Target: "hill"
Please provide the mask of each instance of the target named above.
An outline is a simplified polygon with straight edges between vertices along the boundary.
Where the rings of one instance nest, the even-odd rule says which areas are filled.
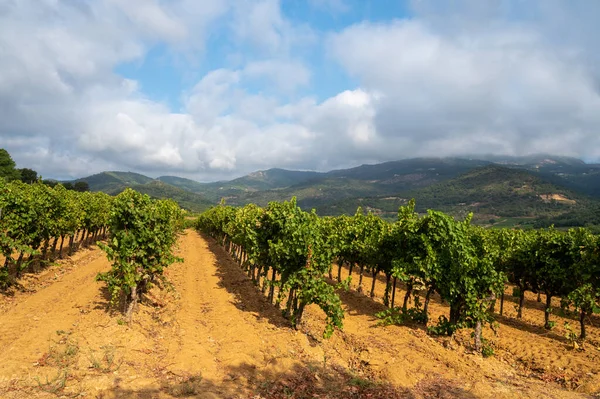
[[[141,184],[131,185],[130,187],[141,193],[146,194],[153,198],[162,199],[169,198],[175,201],[184,209],[194,212],[203,212],[215,204],[201,195],[184,190],[158,180],[153,180],[145,184]]]
[[[91,191],[100,191],[105,192],[111,195],[115,195],[130,187],[153,198],[163,199],[168,198],[175,200],[182,208],[195,212],[201,212],[209,208],[213,203],[201,195],[149,177],[140,174],[129,172],[104,172],[76,180],[72,182],[84,181],[88,183]],[[176,178],[176,179],[187,180],[187,179]]]
[[[345,199],[353,199],[367,196],[390,195],[417,187],[424,187],[442,181],[448,180],[474,168],[490,164],[486,161],[461,159],[457,158],[417,158],[372,165],[362,165],[354,168],[330,171],[326,173],[310,175],[287,175],[293,177],[284,182],[293,184],[273,188],[266,190],[258,190],[240,185],[236,191],[226,189],[221,191],[231,205],[241,205],[252,202],[262,205],[275,200],[280,201],[296,196],[300,206],[307,208],[327,206]],[[250,180],[246,178],[236,179],[239,183]]]
[[[296,171],[275,168],[264,171],[258,171],[234,180],[227,182],[227,186],[247,191],[257,191],[282,188],[288,187],[309,181],[318,179],[325,174],[312,171]]]
[[[174,176],[163,176],[156,179],[130,172],[105,172],[78,180],[87,181],[92,190],[115,194],[129,186],[157,198],[174,198],[184,208],[199,211],[217,203],[223,198],[231,205],[254,203],[264,206],[270,201],[284,201],[296,196],[300,206],[306,209],[316,208],[321,214],[330,215],[355,212],[357,206],[380,213],[383,217],[394,218],[399,206],[415,196],[420,211],[428,208],[444,210],[458,216],[474,211],[478,223],[531,224],[581,225],[587,223],[600,224],[600,165],[588,164],[576,158],[540,154],[522,157],[486,156],[467,158],[416,158],[324,172],[294,171],[276,168],[252,173],[229,181],[205,183]]]
[[[375,196],[343,201],[317,209],[323,214],[333,214],[350,213],[359,206],[388,218],[394,218],[399,206],[404,204],[411,198],[415,198],[418,212],[424,212],[428,209],[438,209],[463,218],[467,213],[474,212],[475,222],[486,224],[502,223],[506,225],[517,224],[535,226],[554,224],[564,226],[573,226],[600,223],[599,200],[544,179],[541,174],[522,169],[516,169],[493,164],[472,170],[455,178],[418,189],[409,190],[399,193],[395,196]]]
[[[108,172],[103,172],[73,181],[73,183],[84,181],[88,183],[91,191],[102,191],[110,194],[114,194],[120,192],[126,187],[139,184],[145,184],[155,179],[137,173],[129,172],[106,171]]]
[[[238,205],[254,202],[264,205],[270,201],[288,199],[293,196],[298,197],[300,205],[309,207],[346,198],[367,195],[394,193],[415,187],[425,186],[455,177],[471,169],[489,164],[488,161],[453,158],[416,158],[371,165],[363,165],[348,169],[336,170],[324,173],[305,171],[295,171],[276,168],[252,173],[236,179],[211,183],[200,183],[192,180],[169,176],[160,177],[159,180],[192,192],[201,193],[208,199],[216,203],[225,197],[229,203]]]
[[[504,166],[515,168],[524,169],[537,172],[546,179],[556,184],[593,196],[600,197],[600,164],[588,164],[577,158],[556,156],[542,154],[523,157],[488,157],[487,159]]]
[[[406,188],[410,187],[427,185],[433,182],[448,179],[456,176],[472,169],[490,164],[489,161],[474,159],[452,158],[414,158],[371,165],[363,165],[354,168],[339,170],[335,170],[327,173],[327,177],[340,177],[352,179],[371,181],[375,183],[390,185]]]
[[[173,176],[162,176],[155,179],[157,180],[175,187],[188,191],[195,193],[200,193],[204,192],[205,188],[208,185],[205,183],[201,183],[190,179]]]

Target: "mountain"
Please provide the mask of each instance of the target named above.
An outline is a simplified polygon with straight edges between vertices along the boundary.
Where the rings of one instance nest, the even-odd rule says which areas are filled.
[[[469,171],[455,178],[425,187],[404,191],[395,196],[375,196],[343,201],[317,209],[322,214],[339,214],[352,212],[359,206],[390,219],[395,217],[398,207],[405,204],[412,198],[416,199],[417,212],[424,212],[428,209],[441,210],[462,218],[470,212],[474,212],[474,222],[485,224],[502,223],[506,225],[517,224],[535,226],[555,224],[562,226],[584,225],[593,220],[600,219],[600,201],[581,193],[547,180],[541,174],[524,169],[511,168],[494,164],[489,164]]]
[[[254,172],[245,176],[228,181],[221,181],[209,183],[201,183],[188,179],[171,176],[162,176],[157,179],[177,187],[196,193],[201,193],[208,199],[216,203],[222,198],[234,198],[261,191],[283,189],[298,184],[318,178],[323,175],[323,173],[307,171],[296,171],[275,168],[267,170]]]
[[[215,204],[201,195],[140,174],[129,172],[120,172],[112,171],[110,172],[104,172],[73,181],[73,183],[84,181],[88,183],[91,191],[101,191],[113,195],[120,193],[128,187],[132,188],[151,197],[160,199],[167,198],[175,200],[182,208],[197,212],[201,212]]]
[[[231,185],[221,184],[222,190],[218,193],[226,198],[228,203],[234,205],[241,205],[252,202],[265,206],[269,201],[280,201],[296,196],[300,206],[306,208],[319,207],[346,199],[366,196],[389,195],[408,190],[417,187],[422,187],[450,179],[474,168],[490,164],[488,161],[462,159],[458,158],[417,158],[372,165],[362,165],[354,168],[338,170],[325,173],[311,173],[293,174],[289,171],[277,170],[281,174],[285,173],[286,179],[272,180],[271,189],[263,190],[243,184],[255,178],[251,175],[232,181],[238,183],[233,190]]]
[[[581,160],[573,157],[556,156],[545,154],[539,154],[521,157],[493,156],[484,157],[485,159],[498,164],[509,167],[529,170],[537,172],[546,179],[555,183],[592,196],[600,196],[600,164],[588,164]]]
[[[274,168],[268,170],[255,172],[240,178],[235,179],[221,186],[227,186],[233,188],[241,189],[245,191],[256,191],[283,188],[317,179],[325,174],[312,171],[296,171]]]
[[[370,165],[362,165],[358,167],[347,169],[330,171],[326,175],[329,177],[341,177],[360,180],[367,180],[382,184],[391,185],[412,186],[427,185],[434,181],[439,181],[454,177],[471,169],[490,164],[489,161],[477,159],[447,158],[415,158]]]
[[[133,185],[149,183],[155,179],[136,173],[128,172],[108,171],[75,180],[73,183],[84,181],[88,183],[91,191],[102,191],[110,194],[114,194],[120,192],[126,187]]]
[[[527,166],[537,168],[543,168],[547,167],[552,168],[570,166],[575,166],[575,167],[588,165],[585,162],[577,158],[565,156],[558,156],[549,154],[545,154],[535,154],[523,156],[490,155],[475,156],[474,158],[489,161],[489,162],[504,165],[512,165]]]
[[[195,212],[203,212],[215,204],[203,196],[168,184],[159,180],[153,180],[145,184],[139,184],[131,185],[130,187],[139,192],[148,195],[153,198],[162,199],[168,198],[176,201],[182,208]]]
[[[252,173],[236,179],[211,183],[199,183],[192,180],[169,176],[160,177],[159,180],[192,192],[200,193],[216,203],[224,196],[230,204],[243,204],[251,201],[264,205],[270,201],[288,199],[292,196],[297,196],[301,204],[304,199],[307,206],[351,196],[360,195],[393,193],[415,187],[425,186],[452,178],[474,168],[490,164],[488,161],[453,158],[417,158],[371,165],[363,165],[348,169],[336,170],[324,173],[305,171],[295,171],[276,168]]]
[[[398,207],[414,196],[417,200],[418,210],[423,211],[427,208],[440,209],[459,216],[474,211],[476,221],[480,223],[530,224],[539,223],[565,225],[600,219],[600,211],[595,210],[600,198],[600,165],[588,164],[575,158],[539,154],[522,157],[498,156],[484,156],[464,158],[416,158],[324,172],[294,171],[276,168],[257,172],[229,181],[205,183],[174,176],[163,176],[156,179],[129,172],[106,172],[80,179],[89,183],[92,190],[99,190],[114,194],[129,186],[157,198],[174,198],[186,209],[201,210],[218,203],[223,197],[230,206],[254,203],[264,206],[270,201],[284,201],[296,195],[299,205],[305,209],[316,208],[320,214],[331,215],[354,212],[359,205],[390,219],[395,218]]]
[[[209,184],[205,183],[201,183],[190,179],[173,176],[162,176],[157,178],[157,180],[175,187],[188,191],[195,193],[202,193],[205,189],[205,187]]]

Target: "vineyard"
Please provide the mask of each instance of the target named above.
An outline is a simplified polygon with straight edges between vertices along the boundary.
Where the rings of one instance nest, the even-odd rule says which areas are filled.
[[[32,263],[40,265],[52,262],[55,257],[63,258],[64,239],[68,238],[68,255],[72,255],[76,238],[79,234],[81,244],[85,246],[107,236],[107,228],[110,236],[109,244],[100,244],[115,267],[109,272],[98,275],[98,279],[106,281],[114,304],[124,294],[129,320],[140,291],[145,291],[147,285],[163,272],[164,267],[177,260],[171,252],[179,231],[183,228],[183,214],[175,202],[166,200],[156,201],[129,189],[114,198],[102,193],[78,192],[67,190],[61,185],[50,187],[40,182],[30,184],[14,181],[6,183],[0,178],[0,246],[4,260],[0,273],[0,289],[10,287]]]
[[[351,276],[354,266],[359,270],[358,291],[365,291],[362,285],[363,274],[371,274],[372,280],[369,295],[373,298],[378,274],[384,274],[385,286],[383,304],[390,309],[379,314],[383,324],[401,324],[407,321],[423,323],[431,334],[452,336],[457,329],[474,328],[474,350],[492,356],[493,350],[482,335],[485,324],[494,324],[494,314],[504,315],[505,285],[511,284],[519,301],[517,318],[521,318],[526,291],[545,295],[544,328],[550,331],[554,325],[552,298],[560,298],[560,312],[576,317],[579,324],[578,336],[569,325],[569,339],[576,345],[586,339],[586,326],[592,315],[600,310],[600,250],[598,238],[586,229],[573,229],[566,232],[551,229],[529,230],[490,230],[470,225],[471,216],[459,221],[441,212],[431,211],[420,217],[414,210],[414,201],[399,209],[397,222],[390,224],[371,214],[366,215],[359,209],[353,217],[320,218],[314,213],[305,213],[293,201],[271,204],[264,209],[251,205],[241,208],[221,206],[212,209],[201,216],[196,227],[210,234],[222,243],[264,293],[268,290],[268,299],[278,307],[285,298],[284,312],[294,327],[300,322],[305,306],[314,303],[320,306],[328,318],[324,336],[330,337],[335,328],[342,328],[343,313],[340,300],[334,289],[349,283],[341,280],[342,266],[347,265]],[[449,307],[449,313],[439,317],[436,323],[430,323],[429,304],[433,294]],[[399,282],[406,287],[401,307],[396,307],[396,287]],[[337,262],[337,285],[332,285],[333,261]]]
[[[438,211],[417,214],[414,202],[400,208],[394,224],[359,209],[354,216],[324,217],[299,209],[295,200],[243,207],[215,206],[195,219],[196,232],[184,229],[184,215],[175,202],[151,199],[130,189],[114,197],[96,193],[82,193],[36,183],[4,182],[0,179],[0,236],[3,258],[0,281],[4,296],[0,304],[0,344],[7,348],[0,356],[0,397],[252,397],[405,397],[578,397],[578,392],[598,393],[598,376],[600,273],[598,238],[585,229],[495,230],[472,226],[470,216],[461,221]]]
[[[56,257],[62,258],[66,238],[69,256],[76,249],[74,245],[79,235],[79,240],[83,246],[105,236],[112,198],[104,193],[77,192],[68,190],[61,185],[52,188],[42,183],[26,184],[19,181],[6,182],[0,178],[0,248],[4,261],[0,271],[0,289],[8,287],[33,263],[39,264],[51,261]]]

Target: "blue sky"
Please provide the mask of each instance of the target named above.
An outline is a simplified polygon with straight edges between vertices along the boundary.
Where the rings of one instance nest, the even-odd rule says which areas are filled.
[[[210,32],[206,45],[205,54],[193,54],[187,56],[198,57],[190,65],[184,60],[174,59],[172,49],[163,44],[156,45],[150,48],[144,58],[117,65],[114,73],[138,81],[144,93],[155,100],[166,102],[174,112],[182,109],[181,92],[211,70],[236,66],[228,57],[232,51],[243,53],[244,57],[251,59],[255,57],[252,48],[239,48],[231,39],[222,28],[217,26]],[[341,30],[348,26],[364,22],[384,22],[394,19],[406,19],[411,17],[410,5],[406,1],[398,0],[362,1],[332,1],[317,2],[287,0],[281,2],[281,13],[293,23],[309,26],[311,30],[322,36],[329,32]],[[326,51],[317,43],[315,48],[307,49],[301,56],[310,66],[312,73],[310,85],[303,90],[302,95],[312,95],[321,101],[346,89],[357,86],[357,80],[352,78],[336,65],[334,60],[327,56]],[[257,85],[249,85],[249,91],[259,92],[265,88]]]
[[[256,170],[278,167],[309,170],[324,170],[419,156],[459,156],[467,153],[521,155],[540,152],[575,156],[591,161],[600,160],[599,29],[595,20],[600,11],[600,2],[589,0],[393,0],[369,1],[347,0],[168,0],[40,0],[0,1],[0,122],[0,147],[8,149],[20,167],[33,167],[46,177],[72,178],[108,170],[129,170],[152,175],[177,175],[205,181],[236,177]]]

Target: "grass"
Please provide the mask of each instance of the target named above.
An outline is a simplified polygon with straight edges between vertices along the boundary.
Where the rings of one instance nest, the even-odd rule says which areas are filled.
[[[106,373],[117,371],[123,363],[123,360],[118,358],[116,354],[116,348],[110,345],[106,345],[101,347],[102,352],[102,356],[98,358],[94,353],[95,352],[90,352],[89,358],[90,362],[90,367],[101,372]]]
[[[69,373],[67,369],[62,369],[53,377],[46,376],[43,382],[39,377],[35,377],[38,387],[41,391],[54,394],[58,394],[60,392],[65,388]]]
[[[57,329],[56,334],[60,337],[59,340],[51,344],[48,351],[42,355],[36,364],[39,367],[57,367],[58,371],[52,376],[48,374],[41,379],[39,376],[33,377],[37,383],[37,388],[41,391],[57,395],[63,391],[66,386],[70,374],[69,369],[74,366],[77,362],[80,349],[78,342],[70,337],[71,332]]]
[[[48,351],[41,356],[37,363],[38,366],[43,366],[68,367],[75,364],[79,351],[79,346],[78,342],[70,338],[70,332],[60,330],[56,333],[61,337],[59,341],[53,343],[50,347]]]

